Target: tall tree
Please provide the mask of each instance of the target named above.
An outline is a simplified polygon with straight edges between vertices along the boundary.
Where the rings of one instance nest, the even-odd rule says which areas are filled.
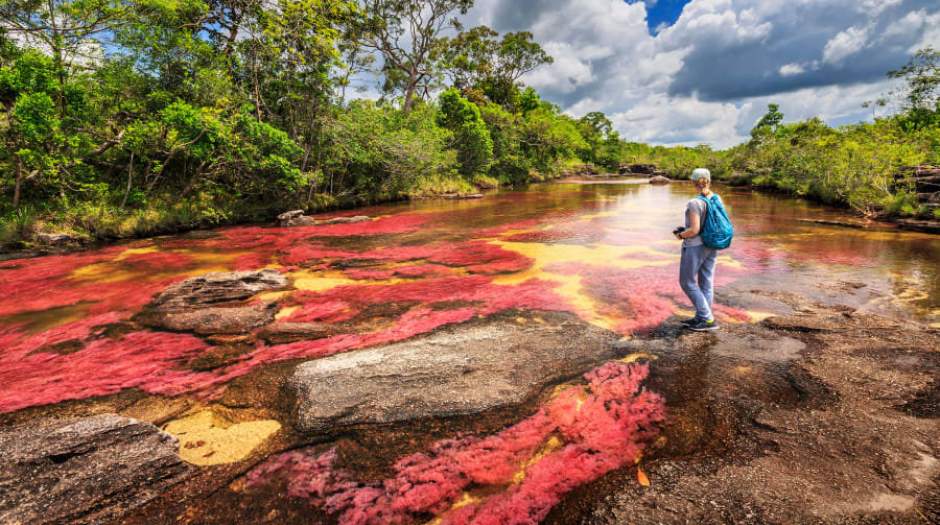
[[[493,102],[508,105],[514,97],[519,79],[525,74],[543,65],[553,63],[553,58],[544,51],[539,44],[533,41],[533,35],[528,32],[507,33],[500,39],[498,33],[486,26],[479,26],[462,32],[455,37],[444,41],[441,46],[445,72],[452,80],[455,86],[462,89],[474,88],[482,90]]]
[[[940,51],[929,47],[918,50],[905,66],[888,73],[889,78],[902,79],[906,82],[906,91],[902,92],[907,125],[915,129],[927,127],[940,122]]]
[[[126,4],[119,0],[4,0],[0,5],[0,27],[24,44],[49,53],[53,60],[59,89],[55,97],[60,118],[64,117],[66,108],[64,89],[70,68],[78,64],[89,66],[101,60],[102,48],[118,26],[126,21]]]
[[[460,24],[452,15],[466,13],[473,4],[473,0],[359,0],[362,9],[367,15],[359,33],[361,46],[380,54],[383,60],[382,68],[385,78],[384,88],[386,92],[402,94],[403,108],[407,113],[413,106],[416,98],[427,96],[440,74],[439,63],[441,36],[447,28],[460,29]]]

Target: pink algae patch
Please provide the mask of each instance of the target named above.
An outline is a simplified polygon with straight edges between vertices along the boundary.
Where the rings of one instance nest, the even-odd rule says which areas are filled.
[[[0,371],[0,412],[8,412],[31,406],[116,393],[127,388],[138,388],[153,393],[175,394],[186,390],[200,374],[174,368],[182,359],[195,356],[205,350],[206,344],[191,335],[148,332],[133,332],[114,339],[100,335],[85,344],[81,351],[64,355],[35,351],[38,336],[23,339],[20,333],[5,329],[0,332],[0,347],[4,348],[3,364]],[[53,334],[43,334],[44,345],[91,336],[92,326],[115,320],[115,315],[105,314],[62,327]]]
[[[645,447],[658,433],[658,424],[664,420],[664,401],[660,396],[640,388],[648,373],[648,366],[610,362],[584,375],[588,385],[569,388],[541,407],[535,414],[497,434],[486,437],[468,437],[438,441],[426,452],[403,457],[394,464],[395,475],[380,482],[361,482],[338,466],[336,449],[317,455],[297,451],[276,456],[248,474],[249,487],[265,483],[275,476],[286,477],[289,496],[304,499],[336,516],[341,525],[403,524],[424,521],[435,515],[445,524],[538,523],[570,490],[637,461]],[[490,494],[471,498],[468,504],[455,505],[465,493]]]

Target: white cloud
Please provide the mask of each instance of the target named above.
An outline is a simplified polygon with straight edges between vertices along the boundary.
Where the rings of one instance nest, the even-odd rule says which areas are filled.
[[[910,47],[909,52],[913,53],[920,49],[931,47],[935,49],[940,49],[940,10],[924,19],[924,26],[925,30],[922,38],[915,45]]]
[[[778,71],[780,75],[785,77],[797,75],[805,73],[806,70],[804,66],[798,63],[790,63],[784,65],[780,67]]]
[[[827,42],[823,50],[822,59],[824,63],[833,64],[837,64],[841,62],[846,58],[862,50],[868,44],[868,28],[852,27],[840,32]]]
[[[743,138],[735,131],[740,109],[731,103],[715,103],[703,102],[693,98],[673,98],[658,93],[649,97],[629,110],[611,115],[610,118],[626,140],[643,142],[694,145],[705,143],[718,147],[727,147],[740,142]]]
[[[890,23],[881,34],[881,40],[889,40],[896,37],[904,37],[915,33],[923,27],[927,18],[926,10],[922,9],[916,11],[912,11],[903,17]]]
[[[626,3],[621,0],[477,0],[466,25],[486,24],[500,31],[528,30],[557,60],[522,79],[575,117],[591,111],[605,111],[625,138],[663,144],[704,142],[720,148],[744,139],[769,102],[779,103],[788,121],[816,116],[838,124],[871,117],[871,111],[860,106],[890,89],[884,73],[901,65],[914,50],[929,45],[940,48],[940,4],[935,0],[691,0],[673,26],[655,28],[651,35],[645,19],[650,0]]]
[[[539,69],[527,75],[524,79],[525,83],[538,89],[549,89],[563,93],[569,93],[573,91],[579,86],[591,82],[593,78],[590,62],[581,58],[578,50],[569,44],[560,42],[549,42],[542,47],[554,58],[554,62],[550,65]]]
[[[877,17],[884,11],[890,8],[896,7],[902,3],[902,0],[860,0],[857,5],[858,10],[872,17]]]

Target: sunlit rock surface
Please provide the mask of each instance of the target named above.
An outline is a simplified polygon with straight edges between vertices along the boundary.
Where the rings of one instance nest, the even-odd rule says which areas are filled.
[[[539,317],[508,317],[496,322],[463,325],[439,331],[432,335],[406,342],[351,352],[307,362],[297,367],[290,384],[296,392],[298,428],[310,432],[323,432],[361,423],[387,423],[420,418],[473,414],[496,408],[521,404],[550,384],[576,375],[614,356],[616,352],[610,344],[618,337],[613,333],[584,323],[573,316],[561,314],[545,314],[550,323]]]
[[[203,335],[220,334],[243,334],[273,321],[276,311],[276,303],[248,300],[260,292],[281,289],[288,285],[288,279],[275,270],[261,270],[223,273],[212,273],[188,279],[170,287],[160,294],[136,319],[151,327],[175,331],[188,331]]]
[[[148,423],[112,414],[108,414],[67,421],[46,420],[0,432],[0,523],[95,523],[115,520],[123,513],[152,499],[169,487],[188,478],[194,471],[177,456],[177,440]]]

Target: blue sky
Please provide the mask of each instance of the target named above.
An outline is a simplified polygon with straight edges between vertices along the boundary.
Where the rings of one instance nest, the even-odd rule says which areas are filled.
[[[662,144],[707,144],[722,148],[742,141],[770,103],[778,103],[788,121],[818,116],[831,123],[842,124],[871,118],[872,112],[861,105],[893,88],[885,73],[904,64],[916,49],[930,45],[940,49],[940,3],[936,0],[478,0],[463,21],[468,26],[486,24],[500,32],[528,30],[555,59],[554,63],[529,74],[523,80],[575,117],[591,111],[604,111],[626,139]]]
[[[659,28],[671,26],[678,20],[683,8],[691,0],[624,0],[628,3],[632,3],[641,2],[645,3],[647,11],[647,25],[651,32],[658,32]]]

